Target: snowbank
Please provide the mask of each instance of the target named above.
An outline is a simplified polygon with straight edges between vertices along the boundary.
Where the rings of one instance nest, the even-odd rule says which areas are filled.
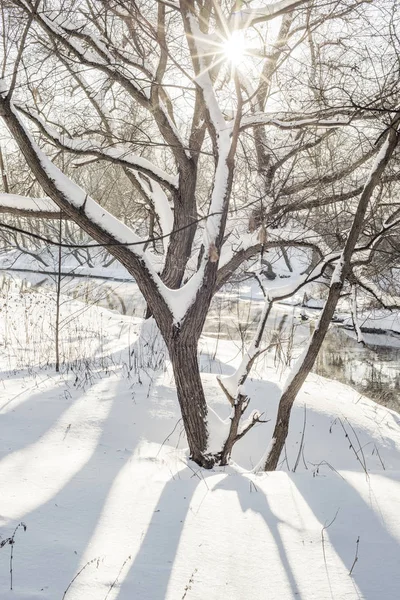
[[[10,544],[0,549],[0,598],[7,600],[61,600],[66,589],[65,600],[168,600],[241,599],[265,600],[397,599],[400,586],[398,563],[400,532],[400,417],[340,384],[311,375],[296,403],[288,442],[279,473],[251,473],[269,442],[281,384],[268,355],[255,366],[254,378],[245,385],[251,400],[249,409],[261,409],[271,421],[255,428],[236,446],[232,466],[207,472],[188,462],[170,366],[163,358],[163,345],[149,337],[138,339],[141,323],[94,307],[79,314],[77,323],[62,340],[70,355],[79,354],[73,332],[79,330],[88,342],[79,350],[85,359],[57,375],[50,363],[46,369],[35,366],[36,355],[25,336],[24,310],[11,295],[7,296],[8,310],[20,318],[0,321],[2,340],[14,339],[14,355],[3,344],[0,355],[2,374],[0,409],[2,432],[0,439],[0,523],[2,540],[11,536],[18,523],[24,521],[28,530],[17,529],[13,547],[13,592],[9,588]],[[203,381],[210,404],[211,445],[219,444],[226,432],[229,407],[216,382],[215,373],[231,374],[240,359],[234,343],[202,338]],[[50,358],[51,314],[43,319],[46,302],[30,302],[27,317],[41,319],[43,339]],[[64,305],[64,318],[72,310]],[[358,560],[349,576],[358,549]]]

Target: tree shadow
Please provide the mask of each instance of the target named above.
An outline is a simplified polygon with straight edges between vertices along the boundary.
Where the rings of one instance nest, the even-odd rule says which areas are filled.
[[[47,500],[14,520],[7,523],[7,528],[13,529],[22,518],[28,525],[28,536],[32,530],[35,540],[19,549],[20,559],[25,569],[24,581],[29,582],[30,590],[37,591],[47,584],[49,594],[57,588],[57,582],[62,581],[65,588],[82,565],[90,551],[90,544],[100,522],[114,483],[123,467],[127,465],[142,437],[159,446],[165,441],[165,432],[172,432],[176,419],[176,396],[165,387],[158,386],[157,410],[163,412],[166,420],[161,424],[159,415],[149,418],[149,396],[143,393],[140,398],[133,398],[127,408],[127,390],[131,382],[120,377],[110,397],[108,413],[102,422],[98,422],[99,436],[87,459],[70,477],[65,479],[58,491],[50,494]],[[172,570],[191,500],[198,486],[213,475],[195,475],[189,465],[166,483],[132,566],[119,591],[119,600],[129,600],[133,591],[139,599],[165,600]],[[262,515],[274,538],[291,589],[296,590],[296,584],[278,532],[279,523],[270,509],[265,496],[258,510]],[[58,407],[45,418],[43,423],[36,423],[28,442],[39,440],[54,424],[66,408],[63,401],[63,409]],[[31,558],[32,549],[40,548],[41,564],[54,565],[54,541],[57,541],[57,552],[63,555],[62,564],[57,572],[41,571]],[[247,480],[242,482],[237,477],[235,485],[227,481],[223,489],[230,490],[230,484],[237,494],[243,511],[254,508],[253,503],[248,502]],[[30,411],[38,396],[21,405],[22,414],[28,420]],[[263,385],[265,402],[269,401],[272,388],[260,382],[249,382],[250,388],[254,385]],[[113,356],[116,362],[121,361],[124,350],[118,350]],[[65,445],[67,454],[72,440],[67,436]],[[260,436],[263,451],[265,447],[265,436]],[[76,399],[67,399],[68,409]],[[157,571],[157,583],[153,582]],[[116,453],[110,459],[110,452]],[[168,513],[168,519],[161,518]],[[99,381],[107,383],[105,378]]]
[[[127,355],[127,348],[109,355],[119,367],[115,369],[115,378],[104,376],[95,381],[101,386],[89,386],[86,391],[72,386],[72,391],[58,401],[53,396],[60,392],[54,388],[38,393],[25,399],[6,415],[10,420],[10,435],[12,435],[11,421],[17,417],[25,423],[20,440],[5,439],[4,448],[10,443],[9,453],[2,458],[7,459],[5,473],[15,464],[21,473],[14,471],[16,484],[12,493],[18,490],[27,496],[26,510],[20,509],[25,503],[19,498],[14,508],[9,501],[10,513],[1,516],[6,537],[22,519],[29,526],[26,536],[17,549],[25,571],[24,580],[29,586],[29,590],[56,590],[62,580],[65,589],[77,572],[100,520],[109,494],[122,468],[126,466],[142,441],[143,436],[155,444],[154,455],[164,441],[166,432],[171,432],[176,424],[176,412],[171,407],[176,405],[176,397],[165,392],[162,398],[156,400],[163,410],[163,416],[156,419],[147,389],[151,384],[146,375],[142,373],[142,385],[136,383],[136,391],[141,390],[140,396],[132,394],[131,388],[133,380],[122,373],[123,357]],[[92,448],[87,443],[80,447],[79,433],[74,433],[75,424],[84,434],[85,422],[73,422],[71,430],[60,431],[59,450],[55,450],[61,461],[57,468],[56,481],[46,482],[56,468],[49,458],[52,470],[44,472],[36,462],[46,455],[46,434],[57,433],[53,427],[68,411],[80,402],[85,415],[86,393],[93,397],[93,409],[104,407],[100,414],[86,415],[96,436]],[[30,417],[43,402],[49,405],[49,410],[40,409],[41,417],[31,422]],[[7,570],[7,557],[4,552],[0,556],[2,574]],[[54,541],[57,541],[57,553],[62,553],[64,560],[54,562]],[[40,553],[40,564],[35,564],[31,557]],[[47,565],[57,564],[57,569],[48,570]],[[35,452],[26,454],[35,443]],[[35,480],[36,471],[41,476]],[[143,422],[149,425],[143,430]],[[5,580],[1,585],[9,586]],[[74,466],[77,459],[80,466]]]
[[[129,418],[121,418],[121,411],[125,414],[120,385],[116,385],[108,412],[101,426],[101,432],[95,446],[81,467],[62,483],[60,489],[54,493],[50,490],[47,501],[42,502],[30,511],[19,515],[17,519],[7,521],[7,529],[12,530],[22,518],[28,527],[27,536],[32,532],[35,539],[29,540],[33,547],[40,547],[41,565],[57,564],[57,569],[41,571],[30,556],[32,550],[26,540],[21,542],[18,552],[25,571],[24,581],[29,582],[29,589],[38,591],[46,585],[49,591],[57,589],[57,585],[62,580],[65,589],[79,568],[83,552],[92,537],[111,487],[120,470],[131,456],[131,451],[127,451],[125,445],[132,439]],[[66,438],[64,456],[67,461],[70,453],[74,459],[73,445],[77,441]],[[36,486],[42,486],[46,484],[45,478],[42,482],[32,481],[25,488],[28,495],[33,493]],[[54,541],[57,541],[57,553],[62,552],[63,560],[54,562]],[[120,453],[113,449],[120,446]],[[2,572],[6,568],[3,564]],[[114,456],[109,457],[112,451]]]
[[[221,490],[236,494],[239,501],[242,512],[252,511],[254,513],[258,513],[262,518],[273,539],[283,569],[287,587],[291,590],[291,598],[298,600],[302,598],[297,581],[289,560],[279,529],[281,525],[290,526],[287,522],[281,519],[275,514],[271,508],[267,497],[261,489],[258,489],[251,479],[243,475],[234,474],[233,476],[228,475],[217,484],[213,489],[213,491]],[[282,585],[282,582],[271,581],[267,566],[264,573],[258,573],[258,577],[265,578],[265,590],[270,586]],[[287,590],[285,590],[285,600],[289,600],[289,596],[287,596]]]
[[[71,378],[62,380],[51,378],[52,387],[40,389],[40,385],[34,385],[24,390],[19,394],[15,395],[0,406],[0,412],[7,408],[6,412],[1,413],[2,428],[1,445],[1,454],[13,453],[34,443],[41,438],[46,435],[79,398],[85,391],[74,387]],[[23,436],[17,437],[12,423],[17,419],[20,424],[24,424],[23,429]],[[23,399],[17,398],[25,393],[30,395]],[[29,394],[30,390],[39,388],[35,394]],[[17,403],[14,409],[12,403]]]
[[[193,495],[199,485],[204,485],[210,474],[203,475],[202,469],[192,462],[193,467],[185,467],[169,480],[164,487],[133,563],[119,589],[117,600],[126,600],[133,597],[143,600],[161,600],[165,599],[182,532]]]
[[[356,556],[357,538],[359,537],[359,554],[351,576],[363,598],[369,600],[394,599],[398,597],[400,588],[399,553],[399,541],[390,532],[382,517],[370,506],[350,482],[337,476],[311,478],[309,474],[289,474],[290,478],[321,525],[321,529],[335,519],[325,532],[327,565],[325,565],[328,580],[333,588],[336,582],[336,595],[340,590],[340,580],[335,582],[335,568],[329,573],[329,553],[331,547],[345,566],[346,578],[351,570]],[[370,483],[364,477],[363,484],[369,488],[368,492],[372,501],[373,490]],[[364,475],[360,473],[358,477],[358,486]]]
[[[278,518],[271,509],[266,495],[261,491],[249,489],[250,480],[245,476],[234,473],[232,477],[221,470],[207,473],[189,465],[166,483],[133,563],[118,591],[117,600],[128,600],[133,597],[148,600],[166,600],[173,575],[174,586],[182,581],[182,593],[195,564],[202,572],[203,586],[207,585],[208,571],[218,569],[224,572],[223,578],[232,574],[232,581],[225,581],[228,586],[226,593],[238,597],[235,582],[239,583],[243,573],[251,580],[257,579],[256,590],[263,590],[264,597],[268,597],[268,589],[284,589],[285,596],[273,595],[287,599],[300,600],[302,597],[279,530],[283,524],[287,527],[288,523]],[[191,505],[195,492],[204,485],[204,495],[198,509],[208,514],[209,508],[207,502],[211,501],[221,520],[219,525],[214,513],[209,522],[206,515],[204,524],[208,535],[204,549],[193,549],[203,545],[201,536],[192,538],[193,532],[187,534],[182,538],[185,522],[193,510]],[[248,510],[260,515],[271,535],[263,541],[258,540],[257,548],[266,550],[264,556],[258,556],[254,565],[254,555],[249,548],[247,560],[245,550],[250,538],[240,539],[240,527],[246,527],[245,514]],[[234,504],[233,495],[238,499],[243,518],[237,514],[231,521],[227,512]],[[230,496],[226,503],[223,497],[214,501],[209,494],[220,491],[227,492]],[[280,566],[268,564],[269,556],[275,561],[278,555]],[[213,598],[218,598],[216,589],[209,589],[207,593]],[[185,550],[190,543],[191,556],[186,556]],[[201,564],[202,553],[206,553],[206,564]],[[238,555],[232,554],[239,546],[241,551]],[[250,598],[252,591],[251,586],[248,590]],[[178,551],[184,539],[183,547]]]
[[[232,366],[222,361],[214,355],[214,353],[209,352],[204,349],[199,356],[199,361],[200,371],[203,373],[209,373],[221,375],[231,375],[236,370]]]

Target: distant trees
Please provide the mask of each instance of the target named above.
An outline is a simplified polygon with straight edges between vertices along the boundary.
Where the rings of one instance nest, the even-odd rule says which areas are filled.
[[[169,349],[191,458],[206,467],[226,458],[242,432],[237,426],[248,403],[241,388],[229,393],[237,417],[223,450],[208,448],[207,407],[199,371],[196,347],[214,294],[250,259],[266,258],[271,250],[302,249],[307,269],[294,273],[284,289],[274,291],[274,298],[284,297],[312,281],[333,276],[326,305],[303,362],[286,387],[266,468],[275,468],[287,430],[291,405],[318,351],[345,282],[366,286],[363,268],[377,258],[380,244],[387,244],[397,225],[397,209],[389,202],[400,176],[394,161],[388,164],[396,149],[398,121],[398,16],[392,1],[344,0],[279,0],[255,9],[240,1],[189,0],[96,0],[52,2],[45,0],[1,0],[3,62],[0,89],[0,116],[47,199],[13,197],[10,187],[0,194],[1,212],[49,218],[60,216],[76,223],[99,244],[104,246],[134,277]],[[116,186],[91,198],[89,179],[93,163],[116,175]],[[79,175],[64,167],[59,157],[67,155]],[[127,202],[121,196],[121,188],[133,191]],[[145,242],[157,237],[155,246]]]

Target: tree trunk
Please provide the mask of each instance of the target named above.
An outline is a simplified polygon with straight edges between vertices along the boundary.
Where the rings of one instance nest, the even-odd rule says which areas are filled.
[[[171,340],[167,344],[173,369],[181,412],[190,452],[190,458],[198,464],[206,468],[211,468],[214,462],[211,456],[207,454],[208,433],[207,426],[207,406],[201,380],[197,354],[197,342],[185,342],[181,337]]]
[[[60,324],[60,307],[61,285],[61,278],[62,256],[62,249],[61,245],[62,239],[62,219],[60,215],[59,228],[59,237],[58,258],[58,266],[56,282],[56,310],[55,333],[55,371],[59,373],[60,363],[60,346],[59,342]]]
[[[220,466],[227,466],[234,444],[244,435],[239,433],[239,428],[242,417],[249,403],[249,398],[243,394],[238,394],[238,395],[233,406],[233,413],[231,416],[231,423],[229,433],[221,452],[220,463],[219,461]]]
[[[266,460],[265,467],[265,471],[272,471],[277,468],[278,462],[288,434],[291,409],[299,391],[312,368],[328,329],[338,301],[342,287],[342,285],[337,284],[330,288],[330,294],[322,312],[320,318],[305,352],[300,359],[300,367],[293,377],[286,384],[280,400],[276,422],[269,453]]]
[[[352,225],[347,240],[340,258],[333,274],[328,296],[314,332],[305,351],[299,360],[298,370],[295,368],[286,384],[280,400],[276,422],[269,451],[266,460],[264,470],[273,472],[276,468],[288,434],[291,409],[298,393],[306,378],[313,366],[331,321],[345,281],[351,266],[351,259],[363,226],[368,204],[385,168],[391,157],[399,141],[399,135],[397,130],[400,120],[400,114],[398,113],[392,123],[384,143],[377,157],[368,177],[359,201]]]
[[[0,145],[0,172],[2,177],[2,181],[5,193],[9,193],[9,189],[8,178],[6,169],[2,153],[2,149]]]

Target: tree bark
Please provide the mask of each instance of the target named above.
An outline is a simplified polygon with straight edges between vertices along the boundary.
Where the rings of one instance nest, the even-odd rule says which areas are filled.
[[[9,187],[7,174],[6,170],[2,153],[2,149],[0,145],[0,172],[2,177],[2,181],[5,193],[9,193]]]
[[[197,168],[195,162],[191,161],[185,169],[180,171],[179,182],[179,189],[174,196],[174,220],[173,229],[174,233],[170,238],[162,276],[163,283],[174,290],[181,286],[187,264],[192,252],[192,246],[197,227],[196,187],[197,173]],[[188,226],[193,222],[193,227]]]
[[[208,434],[207,423],[207,406],[200,375],[197,352],[197,341],[189,341],[178,337],[174,339],[170,339],[167,343],[175,379],[178,398],[190,452],[190,458],[198,464],[206,468],[211,468],[214,463],[211,455],[207,455]]]
[[[231,417],[231,423],[229,433],[227,438],[224,444],[221,454],[220,462],[220,466],[227,466],[230,457],[232,452],[233,447],[238,438],[238,434],[240,422],[244,411],[242,409],[243,404],[247,399],[245,395],[240,395],[236,402],[233,408],[233,413]]]

